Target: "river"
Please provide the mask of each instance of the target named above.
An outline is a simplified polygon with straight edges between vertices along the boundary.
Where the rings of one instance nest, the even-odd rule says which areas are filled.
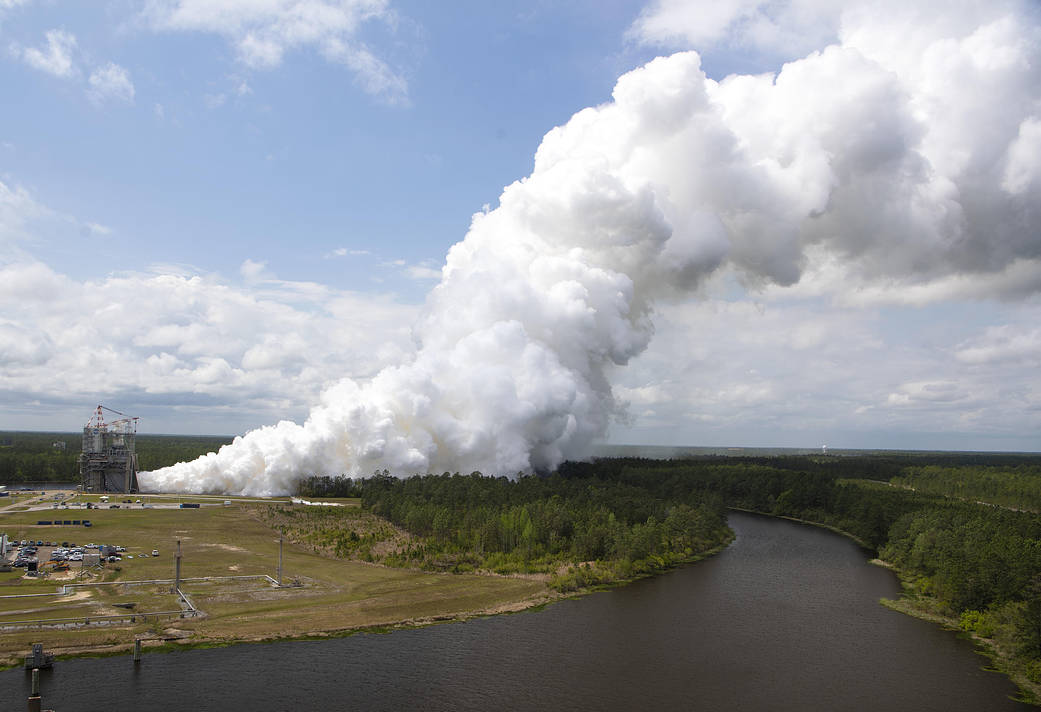
[[[1003,676],[981,669],[988,661],[952,632],[883,608],[877,600],[898,595],[899,585],[892,573],[868,564],[864,552],[851,541],[816,527],[734,512],[729,519],[738,539],[720,555],[659,577],[528,612],[379,635],[368,634],[330,640],[249,645],[146,655],[139,667],[124,657],[60,661],[42,676],[43,704],[60,712],[95,710],[574,710],[879,711],[995,712],[1037,709],[1011,700],[1016,688]],[[21,709],[29,690],[29,676],[20,670],[0,673],[2,708]]]

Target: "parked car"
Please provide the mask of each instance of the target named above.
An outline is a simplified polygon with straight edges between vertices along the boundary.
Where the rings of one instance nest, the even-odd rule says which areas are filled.
[[[153,549],[150,556],[157,557],[159,556],[159,552],[157,549]]]

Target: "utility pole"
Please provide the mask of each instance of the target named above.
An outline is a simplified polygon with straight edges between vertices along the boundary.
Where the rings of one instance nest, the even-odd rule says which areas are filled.
[[[282,587],[283,565],[283,545],[284,533],[280,528],[279,551],[279,555],[277,577],[278,586]]]

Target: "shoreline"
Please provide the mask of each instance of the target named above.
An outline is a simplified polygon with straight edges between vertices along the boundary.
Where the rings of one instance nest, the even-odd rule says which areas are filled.
[[[659,576],[719,554],[731,545],[736,537],[731,529],[726,541],[717,546],[694,555],[660,571],[644,573],[624,579],[590,585],[574,591],[560,592],[548,586],[536,594],[487,608],[434,616],[398,619],[342,628],[323,628],[292,635],[267,634],[239,637],[190,638],[173,635],[162,637],[141,637],[143,652],[162,653],[184,650],[230,647],[235,645],[320,640],[347,637],[359,634],[380,634],[489,617],[537,611],[552,604],[622,587],[639,580]],[[133,639],[127,642],[105,645],[45,646],[46,652],[53,654],[56,662],[69,659],[113,657],[131,653],[134,647]],[[0,661],[0,672],[22,667],[21,655]],[[362,562],[396,571],[398,567],[387,567],[371,562]],[[475,572],[479,575],[502,576],[494,573]],[[502,578],[528,578],[524,574]]]
[[[366,625],[341,628],[318,629],[299,634],[288,635],[270,634],[225,638],[192,638],[175,636],[157,637],[141,637],[143,652],[163,653],[184,650],[232,647],[236,645],[317,640],[347,637],[358,634],[379,634],[402,630],[414,629],[499,615],[505,615],[535,610],[572,596],[549,591],[486,609],[426,617],[374,622]],[[80,658],[98,658],[119,656],[132,652],[135,645],[132,641],[108,645],[80,645],[45,647],[46,652],[54,655],[55,662]],[[0,672],[19,668],[22,664],[19,658],[9,659],[9,664],[0,664]]]
[[[940,614],[917,602],[917,597],[908,594],[908,573],[890,563],[878,558],[872,558],[867,563],[892,571],[901,583],[902,590],[899,599],[881,598],[879,604],[893,611],[935,624],[973,641],[976,653],[991,661],[992,667],[983,669],[1000,673],[1010,680],[1019,690],[1019,695],[1012,699],[1041,708],[1041,685],[1030,680],[1021,666],[1017,664],[1011,652],[1002,648],[993,639],[960,629],[958,618]],[[856,536],[830,525],[810,520],[729,506],[730,510],[791,521],[825,529],[850,539],[869,552],[873,549]]]
[[[982,669],[1000,673],[1009,679],[1019,689],[1019,694],[1012,699],[1041,708],[1041,685],[1029,679],[1025,671],[1017,661],[1012,652],[1006,649],[995,640],[961,628],[957,618],[939,613],[920,603],[918,597],[908,595],[905,572],[885,561],[874,558],[870,563],[892,571],[898,576],[904,589],[899,599],[881,598],[879,603],[890,610],[938,625],[972,641],[976,652],[990,660],[993,666]]]

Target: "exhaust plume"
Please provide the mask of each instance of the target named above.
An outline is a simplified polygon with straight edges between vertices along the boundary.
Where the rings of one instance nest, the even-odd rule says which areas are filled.
[[[622,409],[611,393],[611,374],[645,349],[653,333],[653,302],[689,292],[726,265],[748,286],[793,285],[809,270],[839,274],[844,287],[927,288],[959,279],[971,296],[1010,298],[1041,291],[1041,24],[1030,5],[998,2],[932,14],[901,4],[884,13],[848,11],[842,18],[839,42],[784,66],[776,75],[730,76],[718,82],[707,78],[694,51],[657,59],[619,78],[609,103],[582,110],[543,137],[531,175],[505,188],[496,209],[475,215],[465,239],[452,247],[415,331],[419,347],[412,362],[386,368],[366,384],[344,379],[328,388],[303,425],[286,422],[249,432],[214,454],[139,476],[146,489],[259,494],[289,493],[297,479],[313,472],[364,475],[385,467],[396,474],[473,470],[508,475],[556,466],[566,458],[583,457]]]

